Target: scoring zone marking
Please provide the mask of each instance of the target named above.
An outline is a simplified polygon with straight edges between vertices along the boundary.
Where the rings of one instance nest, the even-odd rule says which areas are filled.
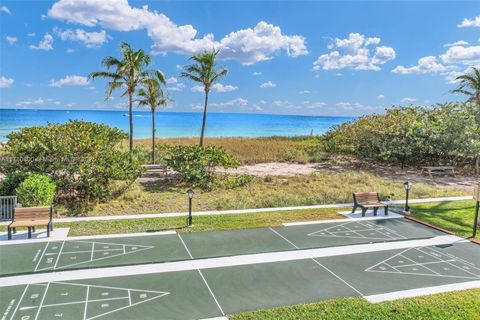
[[[480,268],[465,260],[448,253],[443,253],[431,247],[420,247],[416,248],[409,248],[386,259],[366,269],[365,272],[379,272],[386,273],[444,277],[455,278],[476,279],[480,279]]]
[[[362,222],[356,221],[354,222],[347,222],[310,233],[306,236],[331,237],[354,238],[377,240],[393,240],[408,239],[395,231],[389,228],[383,226],[379,226],[368,222]]]
[[[46,270],[54,270],[73,266],[106,259],[138,252],[154,248],[154,246],[150,246],[127,244],[109,243],[105,242],[87,241],[75,241],[71,241],[53,242],[47,242],[47,243],[35,267],[34,272]]]
[[[45,284],[32,284],[26,286],[14,311],[9,320],[16,320],[61,319],[65,317],[67,319],[90,320],[99,318],[103,316],[163,297],[170,294],[170,292],[155,291],[114,287],[61,282],[53,282]],[[85,297],[78,300],[74,297],[70,298],[70,296],[76,296],[81,295]],[[71,308],[66,310],[66,306]],[[40,304],[36,302],[40,300]]]

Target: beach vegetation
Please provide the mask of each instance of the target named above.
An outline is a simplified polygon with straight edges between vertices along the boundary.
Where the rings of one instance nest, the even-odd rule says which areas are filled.
[[[158,107],[168,105],[169,99],[165,95],[163,90],[161,86],[167,84],[163,73],[157,70],[152,75],[145,78],[142,82],[143,87],[139,89],[137,93],[139,106],[147,107],[150,109],[152,118],[152,143],[151,160],[154,165],[156,163],[155,152],[155,135],[156,131],[155,120],[155,113]]]
[[[31,174],[24,180],[19,185],[16,189],[16,194],[18,198],[18,202],[24,207],[47,206],[52,205],[56,194],[56,185],[51,178],[45,175],[41,174]]]
[[[37,173],[46,175],[54,181],[57,187],[56,202],[71,208],[75,206],[81,208],[92,202],[104,201],[116,195],[134,182],[141,173],[140,164],[135,158],[130,158],[130,152],[121,150],[120,145],[127,136],[123,131],[100,124],[75,120],[71,120],[63,124],[50,124],[46,126],[36,126],[22,129],[9,134],[6,149],[7,155],[1,163],[1,171],[13,180],[18,181],[24,176]]]
[[[132,112],[133,104],[133,98],[138,86],[152,73],[145,68],[151,64],[151,57],[142,49],[136,50],[132,48],[130,44],[123,42],[120,45],[120,50],[122,57],[119,59],[112,56],[108,56],[102,60],[102,64],[107,71],[98,71],[89,73],[89,79],[103,78],[108,80],[106,89],[105,100],[110,99],[114,91],[119,90],[123,91],[121,96],[128,96],[129,102],[129,148],[131,153],[133,149],[133,116]]]
[[[203,115],[199,146],[203,146],[204,142],[204,137],[206,122],[209,93],[213,85],[219,81],[219,80],[227,75],[228,71],[225,67],[217,68],[217,57],[219,50],[212,49],[211,51],[205,51],[199,54],[193,55],[190,59],[193,63],[184,67],[184,71],[180,73],[180,77],[187,78],[202,85],[204,93],[204,100]]]

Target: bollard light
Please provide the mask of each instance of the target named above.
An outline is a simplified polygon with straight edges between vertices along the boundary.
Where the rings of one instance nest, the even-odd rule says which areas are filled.
[[[192,225],[192,200],[194,196],[195,193],[194,192],[192,189],[188,189],[186,192],[188,196],[189,200],[189,213],[187,221],[187,225],[190,226]]]
[[[409,199],[409,191],[412,187],[412,183],[408,181],[404,182],[404,188],[406,192],[404,213],[406,214],[410,214],[410,208],[408,203]]]

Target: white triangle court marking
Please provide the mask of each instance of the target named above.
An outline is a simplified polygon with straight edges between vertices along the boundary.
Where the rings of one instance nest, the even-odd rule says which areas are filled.
[[[82,253],[90,252],[91,254],[89,259],[87,260],[71,264],[63,265],[58,267],[56,266],[51,266],[39,268],[40,260],[35,271],[41,271],[53,269],[53,270],[60,269],[73,266],[106,259],[129,254],[135,253],[154,248],[154,246],[137,245],[133,244],[112,243],[91,241],[70,241],[73,242],[79,242],[93,245],[91,251],[79,250],[78,252],[74,251],[63,252],[55,253],[58,255],[57,260],[57,264],[63,254],[67,254]],[[103,249],[95,250],[95,244],[104,245],[118,246],[122,246],[122,249]],[[120,252],[115,254],[97,258],[94,258],[93,255],[96,252]],[[126,253],[126,248],[137,248],[137,249],[127,252]]]
[[[366,272],[373,272],[397,274],[428,276],[451,278],[480,279],[480,268],[478,268],[466,261],[451,254],[446,254],[438,251],[432,248],[410,248],[402,251],[364,270]],[[414,261],[415,257],[405,257],[405,253],[413,251],[420,254],[429,256],[429,259],[434,261],[422,262]],[[430,269],[432,267],[440,264],[447,264],[451,266],[453,270],[462,272],[464,275],[449,274],[448,270],[443,271]],[[412,261],[410,263],[396,265],[388,262],[400,257],[404,260]],[[453,263],[458,262],[462,264],[467,264],[469,268],[478,272],[478,274],[473,273]],[[397,268],[408,267],[414,267],[418,266],[419,272],[412,270],[407,272],[399,270]],[[390,270],[380,270],[376,268],[383,265],[388,266]],[[425,271],[420,271],[421,269],[430,271],[430,273],[425,273]],[[425,251],[427,250],[433,251],[434,254]]]
[[[326,228],[307,234],[307,236],[330,237],[352,238],[359,239],[382,240],[392,240],[405,239],[405,237],[398,234],[393,230],[382,226],[378,226],[370,224],[371,223],[364,224],[359,221],[351,221],[343,223],[337,225]],[[379,234],[383,235],[385,237],[370,236],[358,233],[359,232],[364,232],[369,231]],[[347,227],[351,224],[360,225],[363,229],[352,229]],[[331,231],[339,228],[342,231]]]

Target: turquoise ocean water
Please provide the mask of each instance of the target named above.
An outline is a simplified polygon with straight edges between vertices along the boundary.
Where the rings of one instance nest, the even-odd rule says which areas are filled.
[[[209,113],[207,119],[206,136],[213,137],[249,137],[282,136],[319,135],[325,133],[330,127],[355,119],[351,117],[279,115],[226,113]],[[63,123],[71,119],[78,119],[105,124],[128,131],[128,114],[124,111],[56,110],[0,109],[0,141],[6,141],[9,133],[25,127],[43,125],[49,123]],[[199,136],[202,117],[202,113],[174,112],[157,112],[156,117],[157,137],[184,137]],[[151,114],[147,112],[134,112],[134,138],[147,138],[151,136]]]

